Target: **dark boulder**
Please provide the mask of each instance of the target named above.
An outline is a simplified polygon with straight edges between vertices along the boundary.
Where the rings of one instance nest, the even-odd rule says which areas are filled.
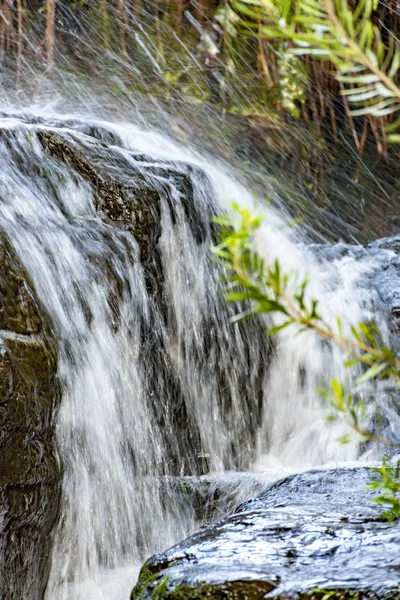
[[[60,493],[60,469],[54,445],[53,430],[53,413],[59,399],[59,388],[56,378],[56,358],[54,344],[45,314],[40,309],[22,267],[5,239],[0,238],[0,484],[0,597],[5,600],[38,599],[42,598],[48,570],[52,530],[57,516]]]
[[[373,493],[364,491],[371,478],[371,473],[367,468],[354,468],[316,470],[287,477],[273,485],[256,499],[243,505],[238,513],[215,525],[205,528],[164,553],[150,558],[142,569],[138,583],[132,593],[132,600],[155,598],[186,599],[218,598],[223,599],[302,598],[318,599],[335,597],[351,600],[365,598],[400,599],[400,528],[381,520],[379,507],[373,503]]]
[[[230,361],[227,349],[234,344],[249,348],[237,366],[236,373],[240,395],[249,407],[240,424],[235,419],[235,429],[240,428],[240,448],[230,447],[224,462],[224,468],[247,468],[254,457],[254,446],[262,405],[262,382],[267,369],[272,346],[259,323],[239,324],[234,328],[228,323],[237,308],[228,305],[222,295],[216,296],[213,281],[217,283],[223,271],[212,261],[209,247],[215,241],[216,227],[211,220],[215,213],[214,199],[210,181],[204,172],[195,165],[155,158],[123,147],[123,141],[100,126],[90,126],[80,121],[45,120],[37,124],[36,135],[45,152],[46,159],[35,165],[30,154],[24,157],[26,164],[23,168],[31,175],[36,169],[43,180],[51,181],[60,170],[80,182],[84,181],[92,190],[96,213],[108,228],[110,252],[115,253],[111,238],[122,230],[133,235],[138,244],[139,256],[132,257],[133,262],[139,259],[142,265],[148,293],[152,300],[153,318],[147,323],[143,322],[142,341],[142,361],[147,364],[148,374],[145,384],[148,388],[147,395],[153,399],[154,418],[166,433],[165,446],[169,473],[199,474],[207,472],[209,455],[204,449],[195,415],[187,409],[192,391],[183,387],[181,374],[165,345],[165,330],[187,361],[195,361],[198,373],[209,373],[210,355],[217,375],[222,417],[229,431],[232,408],[236,401],[230,391],[229,378]],[[181,227],[189,229],[193,242],[205,255],[205,265],[211,285],[206,290],[204,308],[198,325],[200,334],[195,345],[178,332],[180,315],[174,313],[173,301],[165,285],[165,277],[160,240],[164,227]],[[112,270],[106,269],[113,290],[112,309],[118,324],[118,291],[120,284]],[[186,431],[174,448],[168,431]],[[196,286],[196,273],[187,276],[187,290]],[[108,267],[101,256],[97,261],[101,271]],[[21,163],[21,150],[18,146],[18,158]],[[167,215],[168,225],[161,223]],[[250,386],[248,372],[253,373]],[[225,325],[227,334],[220,335]]]

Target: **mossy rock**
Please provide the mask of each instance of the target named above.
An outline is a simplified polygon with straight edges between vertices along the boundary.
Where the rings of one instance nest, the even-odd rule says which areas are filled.
[[[319,469],[286,477],[273,484],[256,499],[241,506],[238,512],[217,524],[204,528],[164,553],[151,557],[143,567],[131,596],[132,600],[166,599],[171,600],[201,600],[211,598],[230,600],[261,600],[265,598],[284,598],[288,600],[327,600],[331,598],[344,600],[379,599],[400,600],[400,581],[398,576],[400,549],[400,530],[381,519],[378,506],[373,503],[373,492],[366,492],[365,488],[372,478],[369,468],[359,468]]]
[[[60,494],[60,468],[54,445],[54,412],[60,396],[56,373],[56,359],[51,331],[45,315],[36,300],[26,274],[6,239],[0,235],[0,479],[0,597],[9,600],[20,600],[25,597],[31,600],[40,600],[43,596],[49,565],[51,534],[57,517]]]

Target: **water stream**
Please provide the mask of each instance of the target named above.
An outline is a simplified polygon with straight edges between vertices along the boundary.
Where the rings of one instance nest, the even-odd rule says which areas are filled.
[[[227,207],[232,200],[265,212],[265,224],[260,235],[260,245],[268,260],[278,256],[284,269],[310,274],[310,294],[323,300],[323,310],[328,321],[340,314],[346,326],[371,315],[373,300],[367,290],[357,287],[358,279],[374,267],[347,257],[338,263],[320,264],[301,245],[301,230],[282,227],[287,217],[257,201],[236,175],[212,159],[190,152],[156,131],[132,125],[71,116],[45,116],[43,111],[37,115],[3,114],[0,123],[0,168],[1,173],[0,222],[31,278],[38,297],[49,314],[58,344],[58,373],[63,392],[56,424],[57,447],[64,471],[61,515],[54,543],[46,600],[123,600],[129,597],[140,561],[186,536],[198,525],[190,503],[180,503],[158,482],[167,475],[191,475],[249,470],[281,473],[329,463],[357,460],[359,453],[357,442],[342,446],[336,439],[348,429],[340,422],[329,424],[315,387],[345,374],[340,355],[320,343],[312,333],[297,337],[281,334],[273,350],[263,334],[265,324],[258,322],[247,328],[234,327],[229,320],[235,308],[227,307],[219,291],[220,268],[210,259],[209,247],[212,242],[211,214]],[[131,232],[97,215],[93,187],[70,166],[47,153],[40,141],[40,132],[57,133],[95,154],[99,147],[134,186],[154,189],[160,197],[160,212],[153,217],[161,233],[155,245],[158,257],[156,266],[141,262],[140,245]],[[149,274],[156,268],[162,270],[162,281],[149,288]],[[190,207],[181,181],[190,181]]]

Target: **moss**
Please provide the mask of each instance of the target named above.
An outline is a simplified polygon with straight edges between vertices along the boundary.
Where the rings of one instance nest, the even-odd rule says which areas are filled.
[[[32,291],[27,283],[27,278],[17,260],[15,254],[10,246],[2,235],[0,238],[0,328],[18,333],[35,333],[39,331],[41,327],[41,320],[33,296]]]
[[[146,564],[140,571],[138,583],[133,590],[130,596],[131,600],[138,600],[147,597],[145,593],[150,585],[154,581],[159,577],[159,573],[152,573],[146,568]]]
[[[12,597],[23,597],[29,588],[29,597],[36,598],[43,597],[43,588],[47,578],[49,551],[52,529],[56,519],[60,494],[60,469],[54,446],[53,415],[60,396],[59,384],[56,378],[56,364],[55,341],[48,336],[51,329],[45,312],[36,299],[32,285],[8,240],[0,235],[0,371],[0,511],[2,515],[2,535],[4,546],[0,568],[0,598],[9,598],[12,589]]]
[[[132,593],[131,600],[208,600],[212,599],[221,600],[261,600],[270,592],[275,589],[276,584],[266,581],[247,581],[247,580],[228,582],[224,584],[207,584],[189,585],[185,583],[174,585],[169,576],[158,573],[152,573],[147,579],[142,581],[141,585],[136,587]],[[341,589],[332,590],[315,588],[307,592],[296,595],[296,600],[361,600],[366,596],[361,591]],[[377,597],[368,593],[368,599],[373,600]]]
[[[205,584],[200,584],[192,586],[185,583],[174,585],[168,575],[164,576],[158,581],[159,574],[154,574],[147,582],[143,582],[139,589],[136,587],[132,593],[131,600],[147,599],[158,600],[166,599],[171,600],[207,600],[211,599],[222,600],[262,600],[266,594],[274,589],[276,585],[266,581],[249,581],[245,580],[241,581],[227,582],[221,585]]]
[[[330,590],[326,589],[315,588],[308,594],[302,594],[299,596],[299,600],[361,600],[366,596],[358,591],[347,590],[343,589]],[[367,597],[371,600],[375,597],[369,593]]]

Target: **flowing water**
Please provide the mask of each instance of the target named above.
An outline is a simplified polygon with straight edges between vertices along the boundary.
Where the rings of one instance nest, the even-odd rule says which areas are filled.
[[[265,323],[239,328],[229,323],[234,307],[228,307],[218,290],[221,271],[210,258],[209,246],[212,242],[211,215],[227,207],[232,200],[253,208],[257,201],[237,177],[213,159],[201,157],[154,131],[128,124],[73,117],[43,117],[44,111],[35,115],[3,114],[0,121],[1,167],[0,223],[28,272],[40,301],[49,313],[58,344],[58,373],[63,392],[56,424],[57,449],[64,469],[61,514],[54,544],[47,600],[124,600],[133,588],[137,565],[152,553],[174,544],[197,526],[191,504],[177,499],[161,481],[168,475],[186,475],[244,470],[268,470],[267,481],[285,470],[297,470],[327,463],[356,460],[359,454],[357,442],[342,446],[336,439],[348,430],[341,422],[329,424],[315,388],[333,378],[345,376],[339,352],[323,347],[312,333],[297,337],[281,333],[273,349],[264,336]],[[153,226],[161,229],[153,249],[158,258],[154,263],[144,261],[133,232],[97,215],[94,188],[66,162],[59,161],[44,150],[40,134],[57,132],[72,144],[109,156],[109,164],[122,165],[133,188],[155,189],[160,199],[160,210],[152,215]],[[261,204],[256,209],[265,213],[265,223],[260,234],[260,247],[269,261],[278,256],[283,269],[310,274],[310,294],[323,300],[324,316],[332,322],[339,313],[347,326],[373,314],[373,299],[367,290],[357,287],[358,280],[375,266],[348,258],[336,263],[317,263],[312,254],[301,248],[301,231],[281,227],[287,216]],[[148,282],[158,269],[163,281]],[[182,180],[191,182],[188,189],[182,189]]]

